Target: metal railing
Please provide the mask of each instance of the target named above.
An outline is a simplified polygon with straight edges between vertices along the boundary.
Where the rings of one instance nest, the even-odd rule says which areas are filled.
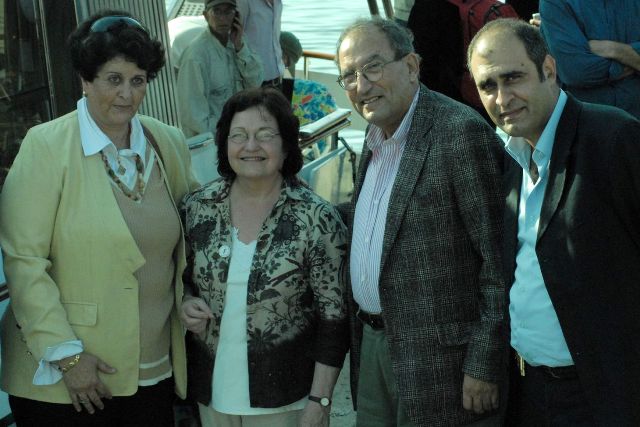
[[[349,117],[352,111],[348,109],[338,108],[337,110],[329,114],[318,120],[300,127],[299,138],[299,144],[301,148],[306,148],[321,140],[328,140],[330,149],[333,150],[337,148],[337,144],[338,132],[351,124]]]
[[[387,19],[392,19],[394,16],[393,7],[390,0],[382,0],[383,6],[385,13]],[[377,2],[377,0],[367,0],[370,12],[372,16],[379,16],[380,14]]]
[[[357,154],[343,138],[339,136],[339,132],[350,125],[351,110],[340,108],[335,111],[316,121],[300,127],[299,145],[303,149],[311,149],[313,155],[311,159],[307,161],[298,175],[309,184],[317,194],[334,204],[342,203],[350,199],[355,181]],[[325,149],[319,149],[320,141],[324,141]]]
[[[320,59],[325,60],[334,61],[336,55],[315,51],[303,50],[303,74],[305,79],[309,79],[309,59]]]

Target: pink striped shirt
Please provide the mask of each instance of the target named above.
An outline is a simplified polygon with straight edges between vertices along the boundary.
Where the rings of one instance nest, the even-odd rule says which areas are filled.
[[[366,143],[372,153],[363,184],[356,204],[350,258],[350,274],[354,298],[362,310],[369,313],[378,313],[382,312],[378,286],[383,242],[389,199],[398,170],[420,91],[416,90],[413,100],[400,125],[390,139],[385,139],[384,131],[372,124],[366,138]]]

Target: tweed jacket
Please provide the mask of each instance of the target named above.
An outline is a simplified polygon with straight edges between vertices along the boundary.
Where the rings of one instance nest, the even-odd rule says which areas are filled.
[[[549,178],[540,215],[536,251],[543,278],[596,423],[600,426],[640,426],[640,355],[638,309],[640,305],[640,183],[640,121],[616,108],[584,103],[569,95],[558,125],[549,168]],[[513,284],[517,249],[518,209],[523,169],[513,160],[506,165],[505,182],[506,197],[504,254],[505,275],[509,286]]]
[[[85,158],[81,144],[77,111],[29,130],[5,182],[0,199],[0,241],[5,254],[5,268],[11,299],[2,324],[2,389],[12,395],[51,403],[72,403],[63,381],[47,386],[32,385],[35,371],[47,348],[71,340],[80,339],[85,349],[117,369],[115,374],[101,374],[101,379],[116,397],[131,395],[137,391],[140,347],[138,284],[134,274],[145,262],[122,216],[99,153]],[[173,201],[180,200],[195,184],[191,177],[189,152],[181,132],[152,118],[141,116],[141,122],[154,136],[162,155],[161,171]],[[181,236],[175,251],[175,305],[171,317],[171,358],[177,394],[186,396],[186,361],[183,330],[176,309],[183,296],[182,273],[186,264],[184,240]]]
[[[253,407],[280,407],[297,401],[309,393],[316,361],[333,367],[342,367],[348,348],[346,286],[343,279],[346,250],[346,230],[336,210],[306,187],[285,182],[278,200],[259,233],[248,280],[247,301],[247,341],[250,402]],[[232,226],[229,203],[230,183],[221,178],[197,190],[186,197],[181,208],[190,252],[184,281],[189,291],[206,301],[214,316],[208,325],[204,338],[188,333],[189,396],[206,405],[210,402],[213,369],[217,350],[232,252]]]
[[[383,242],[379,288],[386,335],[400,397],[415,426],[445,426],[466,424],[480,417],[462,408],[463,373],[485,381],[498,382],[505,373],[503,323],[505,301],[500,242],[503,206],[501,188],[502,148],[494,130],[473,110],[421,85],[419,97],[396,179],[391,192]],[[357,307],[352,298],[350,302],[352,339],[351,352],[352,394],[356,397],[362,326],[353,316]],[[356,182],[355,196],[347,215],[350,231],[355,206],[372,152],[364,148]]]

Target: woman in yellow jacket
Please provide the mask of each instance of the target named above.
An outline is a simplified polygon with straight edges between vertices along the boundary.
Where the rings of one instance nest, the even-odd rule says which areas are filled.
[[[76,111],[29,130],[9,173],[0,198],[0,242],[5,252],[5,269],[12,302],[2,323],[2,389],[10,395],[9,401],[18,426],[66,425],[81,426],[173,426],[172,404],[176,393],[184,398],[186,385],[183,333],[176,310],[184,292],[181,277],[185,264],[183,232],[175,203],[195,185],[191,177],[188,150],[181,131],[136,113],[149,83],[164,64],[164,50],[135,19],[126,13],[110,11],[91,17],[68,38],[72,62],[81,79],[85,96],[78,102]]]

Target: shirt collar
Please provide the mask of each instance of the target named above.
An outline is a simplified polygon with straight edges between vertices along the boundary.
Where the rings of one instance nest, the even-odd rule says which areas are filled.
[[[541,135],[536,144],[533,155],[531,155],[531,147],[522,137],[509,137],[505,144],[505,149],[524,170],[529,170],[529,159],[532,156],[538,167],[538,170],[541,175],[547,169],[550,159],[554,144],[555,136],[558,124],[567,101],[567,96],[565,92],[561,90],[559,96],[553,111]]]
[[[418,85],[414,94],[412,101],[408,110],[405,114],[400,124],[391,137],[392,138],[386,138],[383,130],[379,127],[372,124],[366,138],[366,144],[372,151],[378,149],[385,142],[402,144],[406,140],[411,124],[414,113],[418,102],[420,90]]]
[[[91,156],[105,149],[110,151],[113,150],[117,153],[117,148],[95,122],[88,111],[86,98],[84,97],[77,102],[77,106],[80,134],[83,151],[85,156]],[[130,150],[139,155],[141,159],[145,159],[146,143],[141,123],[136,115],[130,121],[131,130],[130,141]]]

